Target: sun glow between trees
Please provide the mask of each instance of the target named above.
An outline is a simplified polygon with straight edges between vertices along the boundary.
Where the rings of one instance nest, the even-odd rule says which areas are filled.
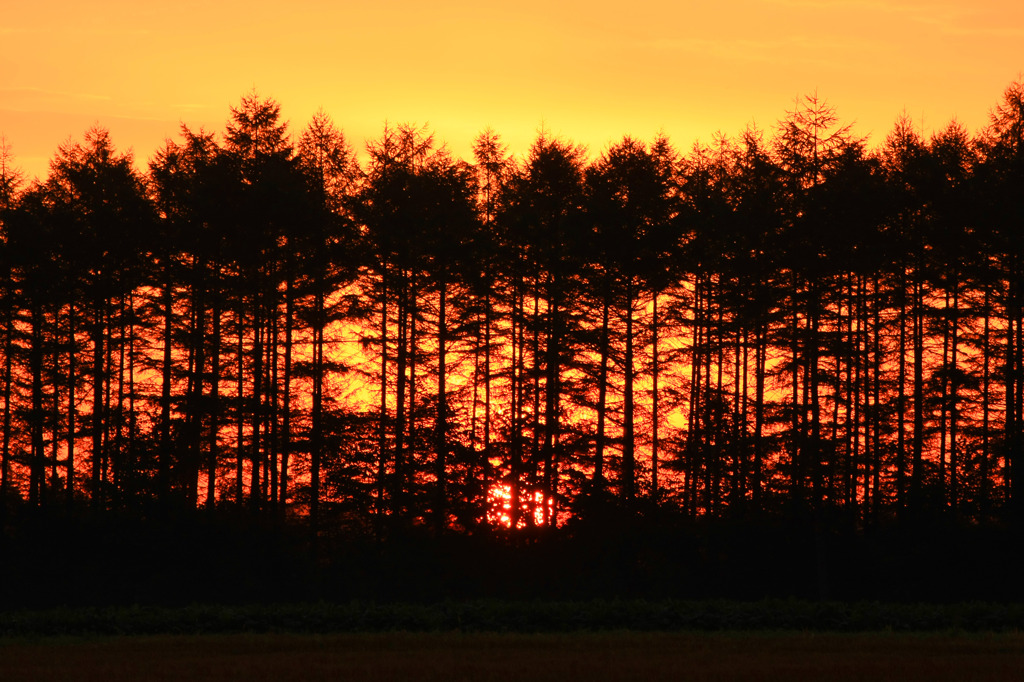
[[[538,490],[532,491],[525,490],[520,492],[518,519],[514,519],[514,503],[512,486],[506,483],[497,483],[490,488],[487,498],[488,505],[487,520],[491,525],[512,528],[515,521],[515,529],[522,529],[527,527],[532,516],[532,526],[543,526],[555,519],[554,499],[549,497],[545,505],[543,492]]]

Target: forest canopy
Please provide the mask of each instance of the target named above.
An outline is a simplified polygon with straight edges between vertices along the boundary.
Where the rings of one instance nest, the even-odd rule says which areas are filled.
[[[277,102],[254,92],[243,96],[220,133],[184,126],[140,169],[101,126],[58,148],[46,179],[27,183],[6,145],[0,154],[0,474],[0,513],[36,508],[142,513],[153,508],[238,509],[306,524],[316,532],[380,537],[407,527],[470,534],[490,529],[556,527],[583,520],[666,510],[688,519],[826,513],[858,527],[938,514],[981,525],[1017,522],[1024,505],[1024,81],[1008,86],[983,130],[969,131],[955,121],[927,137],[904,114],[875,146],[855,136],[830,104],[814,95],[801,98],[767,131],[754,127],[679,151],[663,135],[647,142],[627,136],[597,154],[542,131],[524,156],[514,157],[492,129],[476,137],[472,159],[455,158],[426,128],[389,124],[359,155],[327,113],[320,112],[301,130],[288,129]]]

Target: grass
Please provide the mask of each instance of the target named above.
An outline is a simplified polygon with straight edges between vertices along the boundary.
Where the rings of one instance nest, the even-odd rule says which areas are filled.
[[[448,632],[545,633],[622,630],[659,632],[722,631],[909,632],[1024,632],[1024,604],[971,603],[955,604],[899,604],[875,602],[851,603],[765,600],[756,602],[649,600],[537,601],[494,601],[433,602],[432,604],[367,602],[227,605],[207,604],[173,607],[151,605],[62,608],[32,611],[0,611],[0,637],[130,635],[191,635],[279,633],[312,634],[390,632]]]
[[[367,634],[265,634],[51,637],[0,638],[0,679],[9,682],[60,680],[145,682],[166,680],[225,681],[358,680],[362,682],[528,680],[532,682],[584,680],[591,682],[622,680],[787,680],[944,682],[1019,680],[1024,669],[1024,633],[969,634],[745,632],[691,633],[629,632],[534,634],[396,632]]]

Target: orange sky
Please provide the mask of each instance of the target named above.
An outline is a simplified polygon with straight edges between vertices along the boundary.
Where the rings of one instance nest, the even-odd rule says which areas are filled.
[[[252,89],[277,99],[296,133],[321,106],[357,147],[379,134],[385,120],[428,125],[457,154],[469,159],[471,139],[488,125],[501,134],[517,154],[524,151],[540,126],[588,146],[594,154],[626,133],[648,140],[662,130],[683,150],[719,130],[733,135],[752,120],[766,129],[782,117],[797,96],[817,90],[857,132],[880,142],[904,108],[931,133],[955,116],[973,132],[981,127],[1006,86],[1024,73],[1024,4],[1016,0],[722,0],[718,2],[570,0],[519,0],[508,5],[464,0],[379,0],[375,2],[223,0],[7,2],[0,15],[0,130],[26,174],[43,176],[58,144],[97,123],[110,129],[118,148],[133,147],[141,166],[181,122],[221,132],[231,106]]]

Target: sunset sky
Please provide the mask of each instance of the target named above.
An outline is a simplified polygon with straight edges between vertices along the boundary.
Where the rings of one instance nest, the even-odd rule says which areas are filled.
[[[662,130],[682,150],[719,130],[733,135],[752,122],[769,129],[801,95],[817,90],[858,133],[878,143],[904,109],[930,134],[956,117],[973,132],[982,126],[1007,85],[1024,73],[1024,4],[1016,0],[724,0],[720,2],[520,0],[513,4],[445,0],[357,2],[235,0],[148,2],[120,0],[6,3],[0,18],[0,132],[28,176],[43,176],[58,145],[96,123],[109,129],[118,148],[133,148],[141,167],[166,137],[176,137],[180,122],[221,132],[233,105],[254,89],[277,100],[296,134],[321,106],[358,149],[381,132],[384,122],[426,124],[457,154],[469,159],[472,139],[488,125],[500,134],[516,153],[524,152],[540,127],[585,145],[595,154],[626,133],[648,140]]]

